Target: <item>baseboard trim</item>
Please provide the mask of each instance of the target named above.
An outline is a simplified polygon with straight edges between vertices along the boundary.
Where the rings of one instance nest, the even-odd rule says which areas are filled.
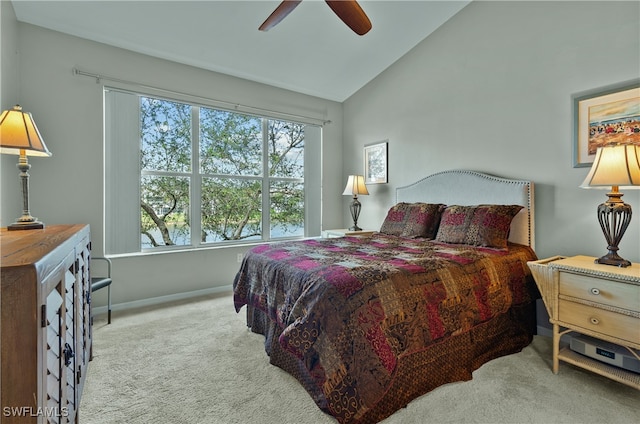
[[[553,338],[553,329],[549,328],[539,325],[538,324],[537,329],[537,334],[544,337]],[[569,344],[571,340],[571,336],[572,332],[571,333],[567,333],[561,336],[560,341],[561,345],[564,344]]]
[[[552,331],[553,330],[544,326],[538,325],[537,326],[537,335],[539,335],[551,338],[553,334]]]
[[[175,301],[194,298],[206,295],[228,293],[232,293],[232,286],[230,285],[225,286],[215,287],[211,288],[156,297],[134,301],[115,304],[112,304],[112,311],[124,311],[149,306],[153,306]],[[92,308],[92,314],[95,316],[105,314],[109,311],[107,305],[103,306]]]

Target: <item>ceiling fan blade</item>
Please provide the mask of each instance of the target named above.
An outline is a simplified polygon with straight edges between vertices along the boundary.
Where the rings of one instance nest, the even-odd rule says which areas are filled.
[[[295,9],[302,0],[283,0],[279,5],[271,14],[262,24],[259,28],[260,31],[267,31],[276,25],[286,17],[289,13]]]
[[[359,35],[364,35],[373,27],[368,17],[358,3],[354,0],[326,0],[326,2],[329,6],[340,19],[355,32]]]

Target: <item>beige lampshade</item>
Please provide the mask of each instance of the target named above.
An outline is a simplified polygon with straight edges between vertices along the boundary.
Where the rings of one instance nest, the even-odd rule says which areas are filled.
[[[37,156],[46,157],[51,156],[51,152],[47,148],[36,126],[30,113],[22,111],[21,106],[17,105],[12,109],[3,111],[0,117],[0,153],[20,155],[22,150],[28,156]]]
[[[348,180],[343,195],[367,195],[369,194],[365,184],[364,176],[360,175],[349,175]]]
[[[624,189],[640,189],[640,146],[632,145],[611,145],[598,148],[596,154],[593,164],[589,173],[580,187],[583,188],[600,188],[607,189],[613,186],[617,186]]]

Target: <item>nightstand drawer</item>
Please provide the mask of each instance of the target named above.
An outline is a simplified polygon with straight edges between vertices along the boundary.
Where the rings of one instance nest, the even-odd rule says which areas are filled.
[[[559,274],[559,294],[624,309],[635,311],[640,311],[640,286],[630,284],[626,284],[594,277],[562,271]]]
[[[600,333],[628,341],[636,344],[640,343],[640,319],[630,316],[602,309],[598,309],[591,306],[576,303],[561,299],[559,301],[559,321],[595,332]]]

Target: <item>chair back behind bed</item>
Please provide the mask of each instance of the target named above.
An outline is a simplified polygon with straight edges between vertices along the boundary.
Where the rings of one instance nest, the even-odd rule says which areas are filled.
[[[509,237],[509,241],[534,247],[534,186],[533,181],[509,179],[469,170],[451,170],[433,174],[407,186],[396,188],[396,201],[411,203],[415,202],[436,203],[443,203],[447,205],[511,204],[518,204],[524,207],[512,221]]]

